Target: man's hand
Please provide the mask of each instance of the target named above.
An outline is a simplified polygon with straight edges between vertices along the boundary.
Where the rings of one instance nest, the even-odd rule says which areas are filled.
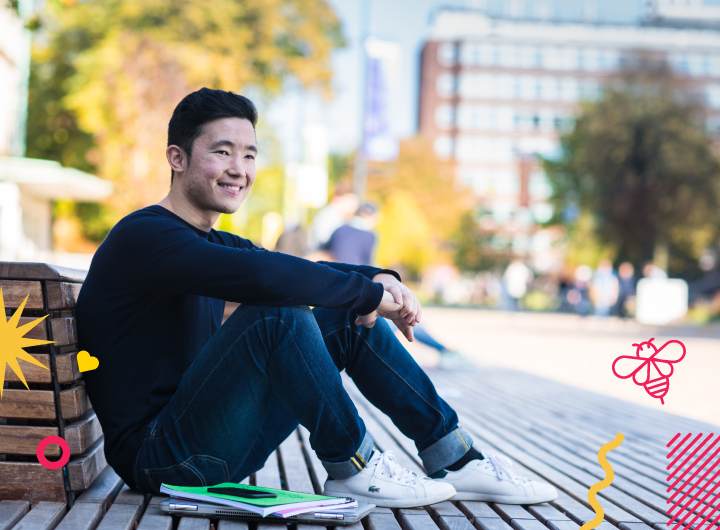
[[[382,284],[385,290],[384,296],[378,308],[371,314],[358,317],[355,323],[372,328],[378,315],[391,319],[409,341],[413,341],[413,326],[420,322],[422,310],[419,303],[412,291],[390,274],[384,273],[379,273],[372,280]]]
[[[407,324],[412,326],[420,322],[422,312],[420,304],[412,291],[391,274],[383,273],[378,273],[372,280],[376,282],[381,283],[386,291],[391,293],[395,302],[401,306],[400,313],[400,318],[404,320]]]

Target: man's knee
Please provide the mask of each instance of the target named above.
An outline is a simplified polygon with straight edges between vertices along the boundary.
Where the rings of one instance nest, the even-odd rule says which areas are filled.
[[[351,311],[343,308],[332,308],[316,307],[311,310],[324,335],[353,323],[354,319]]]
[[[250,305],[242,304],[230,316],[227,320],[256,320],[260,319],[289,321],[300,320],[306,320],[312,318],[312,312],[308,306],[278,306]]]

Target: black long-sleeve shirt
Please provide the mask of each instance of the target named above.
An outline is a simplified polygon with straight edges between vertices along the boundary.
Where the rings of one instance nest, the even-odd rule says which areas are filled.
[[[112,229],[95,254],[78,299],[76,309],[79,345],[100,360],[99,368],[84,374],[88,393],[105,435],[105,451],[108,461],[125,480],[132,483],[134,461],[147,424],[171,398],[185,370],[207,341],[221,326],[225,300],[247,304],[278,306],[308,305],[349,309],[358,314],[370,313],[379,305],[384,288],[370,279],[383,269],[342,264],[318,263],[259,248],[247,240],[226,232],[200,230],[162,206],[153,205],[127,215]]]

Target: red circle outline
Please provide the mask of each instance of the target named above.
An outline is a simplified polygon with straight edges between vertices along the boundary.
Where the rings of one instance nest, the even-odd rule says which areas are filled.
[[[71,452],[68,444],[61,436],[48,436],[40,441],[36,449],[36,456],[40,464],[45,468],[49,470],[54,470],[64,467],[69,461]],[[44,454],[44,451],[47,446],[52,444],[57,445],[61,448],[61,456],[59,460],[55,461],[51,461],[46,458]]]

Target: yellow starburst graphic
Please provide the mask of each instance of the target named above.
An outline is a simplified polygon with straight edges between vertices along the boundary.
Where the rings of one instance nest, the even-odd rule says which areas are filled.
[[[43,368],[49,369],[25,351],[25,347],[41,345],[53,343],[53,341],[38,339],[26,338],[25,334],[42,322],[48,315],[40,317],[19,327],[18,324],[29,295],[26,296],[9,320],[5,321],[6,310],[2,290],[0,287],[0,399],[2,396],[5,378],[6,364],[10,367],[28,390],[29,388],[23,373],[18,363],[19,359]]]

